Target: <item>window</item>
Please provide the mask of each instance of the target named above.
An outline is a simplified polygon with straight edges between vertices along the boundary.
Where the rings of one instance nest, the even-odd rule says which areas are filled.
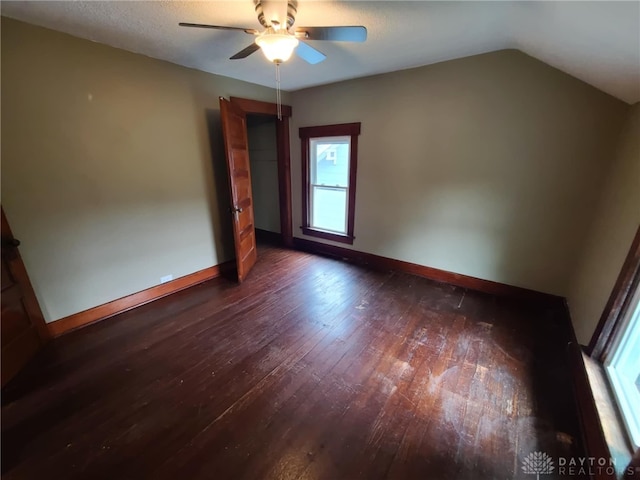
[[[610,297],[588,347],[587,354],[603,364],[629,438],[635,449],[640,448],[640,396],[640,228],[639,226]]]
[[[614,348],[610,359],[605,363],[610,382],[631,440],[635,449],[640,448],[640,413],[637,408],[640,404],[640,288],[638,288],[624,316],[622,332],[618,341]]]
[[[357,139],[360,132],[360,123],[345,124],[300,128],[299,133],[302,145],[303,199],[303,222],[302,229],[304,234],[321,238],[352,244],[354,239],[355,189],[357,158]]]

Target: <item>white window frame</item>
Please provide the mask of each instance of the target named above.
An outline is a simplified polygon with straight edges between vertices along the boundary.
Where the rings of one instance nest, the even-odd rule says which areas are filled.
[[[310,139],[310,147],[315,146],[310,153],[309,166],[310,166],[309,175],[309,227],[318,230],[341,235],[347,235],[348,231],[349,201],[349,191],[350,187],[349,182],[351,162],[350,153],[351,137],[348,135],[333,137],[319,137]],[[335,185],[329,185],[317,183],[317,171],[318,165],[317,151],[318,143],[331,143],[347,143],[349,152],[347,186]],[[316,192],[319,190],[333,190],[345,192],[345,200],[344,215],[345,221],[342,230],[335,230],[325,227],[317,225],[314,217]],[[331,158],[328,154],[326,159],[336,162],[336,152],[334,150],[326,153],[334,153]]]
[[[636,449],[640,448],[640,391],[635,383],[640,373],[640,288],[637,288],[625,313],[620,334],[612,350],[613,353],[605,363],[605,370],[610,382],[625,425],[631,441]]]

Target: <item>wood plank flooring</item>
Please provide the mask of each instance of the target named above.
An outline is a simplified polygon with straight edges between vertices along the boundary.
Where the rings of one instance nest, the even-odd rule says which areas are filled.
[[[532,479],[521,468],[523,458],[533,451],[543,451],[554,458],[583,455],[566,363],[567,327],[560,308],[506,300],[404,274],[374,271],[327,258],[261,245],[258,264],[246,282],[239,286],[222,277],[56,339],[2,391],[2,468],[4,479],[129,479]]]

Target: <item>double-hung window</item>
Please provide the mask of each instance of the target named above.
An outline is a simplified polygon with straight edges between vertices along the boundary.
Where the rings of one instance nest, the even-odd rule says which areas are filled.
[[[357,163],[357,140],[360,133],[360,123],[343,124],[301,128],[299,132],[302,145],[303,201],[303,223],[302,228],[303,234],[351,244],[354,238],[355,190]]]

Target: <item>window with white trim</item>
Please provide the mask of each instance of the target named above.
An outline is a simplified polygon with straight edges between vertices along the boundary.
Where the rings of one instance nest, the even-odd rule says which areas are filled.
[[[609,358],[605,363],[605,368],[631,441],[636,449],[640,448],[640,311],[640,288],[637,288],[624,316],[620,335]]]

